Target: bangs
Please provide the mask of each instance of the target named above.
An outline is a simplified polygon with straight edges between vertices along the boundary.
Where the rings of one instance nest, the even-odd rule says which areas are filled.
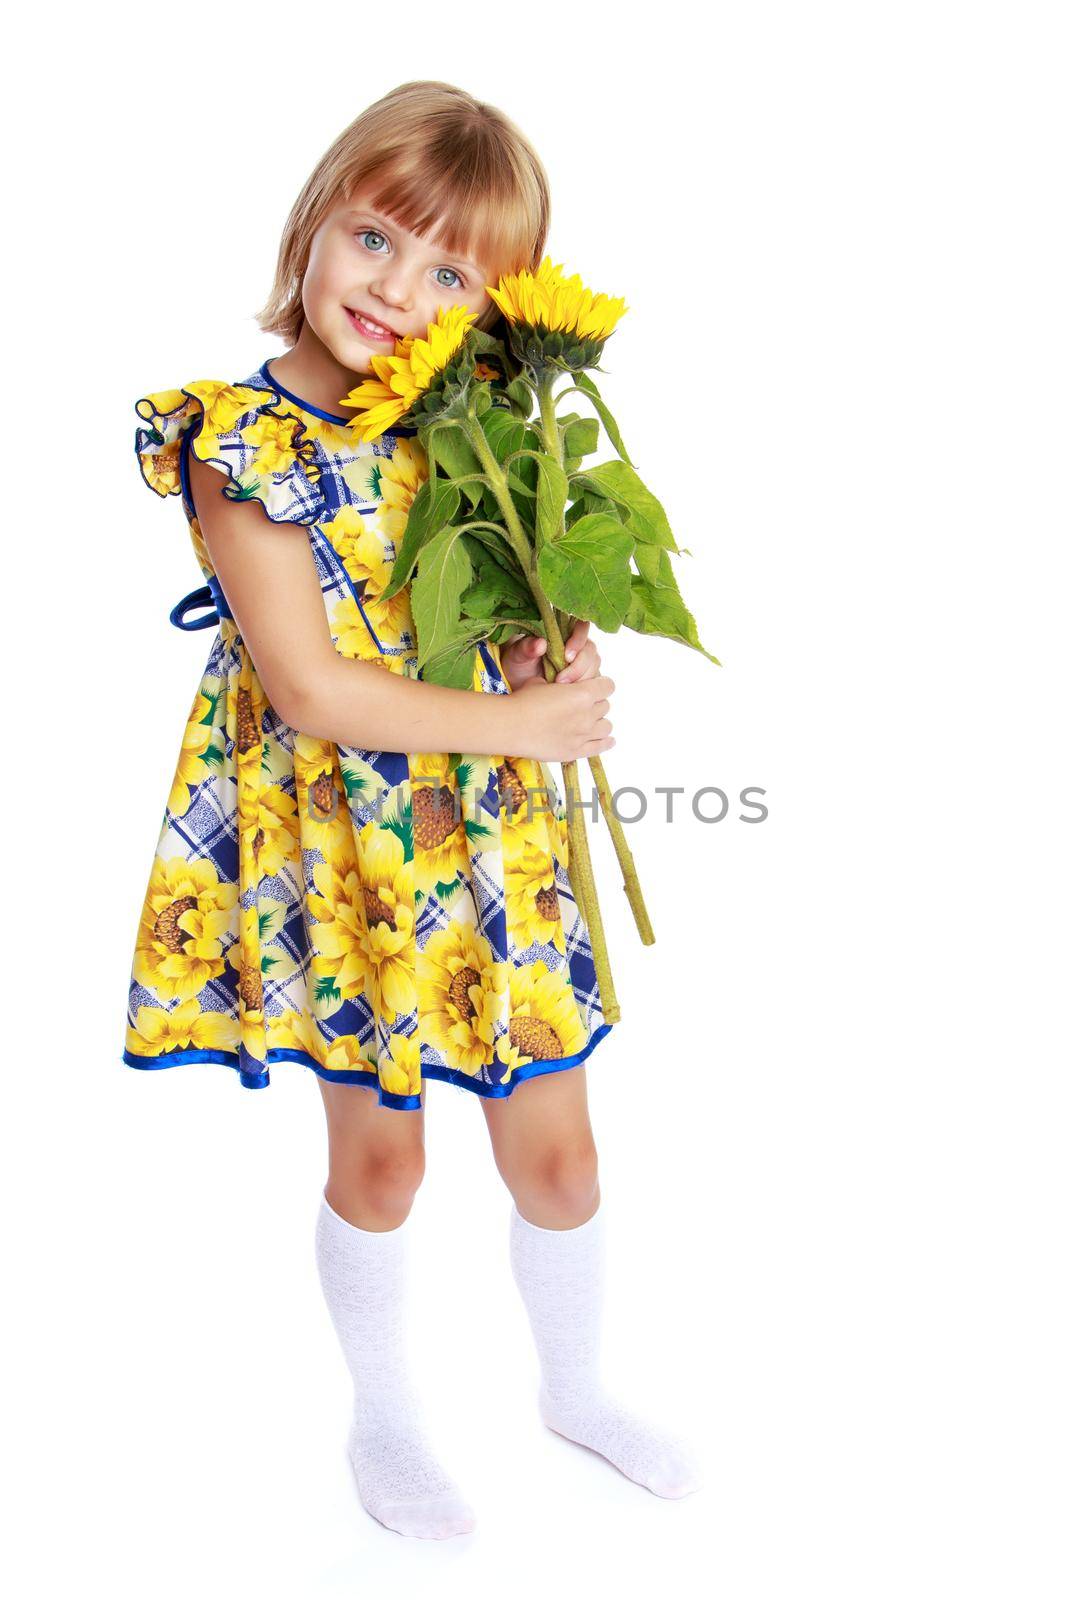
[[[488,163],[463,162],[452,149],[446,161],[413,163],[407,154],[353,182],[346,198],[351,200],[357,192],[367,203],[427,242],[439,246],[446,253],[467,258],[481,270],[491,285],[504,272],[517,271],[528,264],[531,251],[530,226],[531,208],[528,197],[516,192],[515,173],[501,164],[494,171]]]

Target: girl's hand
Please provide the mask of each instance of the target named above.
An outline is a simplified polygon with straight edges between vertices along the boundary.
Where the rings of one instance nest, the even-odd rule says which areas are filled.
[[[598,675],[559,687],[534,674],[523,688],[521,707],[515,695],[506,698],[502,703],[508,710],[515,725],[513,752],[536,759],[569,761],[601,754],[615,744],[607,714],[615,684],[609,677]]]
[[[547,648],[547,641],[539,635],[525,635],[508,643],[500,653],[501,664],[513,693],[535,678],[544,681],[543,656]],[[565,653],[568,658],[564,668],[553,681],[557,683],[569,683],[600,674],[601,659],[596,644],[588,638],[590,625],[587,619],[579,619],[565,644]]]

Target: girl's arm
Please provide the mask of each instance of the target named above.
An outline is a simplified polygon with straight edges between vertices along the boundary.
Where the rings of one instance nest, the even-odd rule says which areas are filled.
[[[443,750],[482,754],[526,755],[540,759],[567,760],[600,753],[614,744],[606,718],[613,681],[602,676],[559,686],[535,679],[521,694],[479,694],[404,677],[366,661],[348,659],[338,652],[330,635],[316,565],[303,524],[271,522],[257,503],[232,501],[223,495],[224,477],[190,452],[188,463],[193,500],[204,542],[270,705],[293,729],[349,747],[412,753]]]

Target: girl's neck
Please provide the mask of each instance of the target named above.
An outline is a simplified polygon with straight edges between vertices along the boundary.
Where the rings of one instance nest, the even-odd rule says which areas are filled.
[[[312,404],[328,412],[337,413],[339,401],[364,380],[367,374],[352,371],[341,365],[305,321],[294,345],[280,356],[270,358],[269,370],[281,384]]]

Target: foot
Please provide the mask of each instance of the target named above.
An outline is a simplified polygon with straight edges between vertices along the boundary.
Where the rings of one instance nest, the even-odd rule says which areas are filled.
[[[473,1530],[475,1515],[428,1446],[420,1428],[409,1422],[378,1421],[371,1423],[354,1421],[349,1432],[348,1451],[361,1501],[365,1509],[383,1525],[408,1536],[441,1539]]]
[[[538,1404],[542,1419],[553,1431],[602,1455],[630,1479],[663,1498],[682,1498],[702,1485],[700,1471],[690,1448],[684,1441],[652,1424],[603,1395],[583,1396],[581,1404],[562,1407],[542,1391]]]

